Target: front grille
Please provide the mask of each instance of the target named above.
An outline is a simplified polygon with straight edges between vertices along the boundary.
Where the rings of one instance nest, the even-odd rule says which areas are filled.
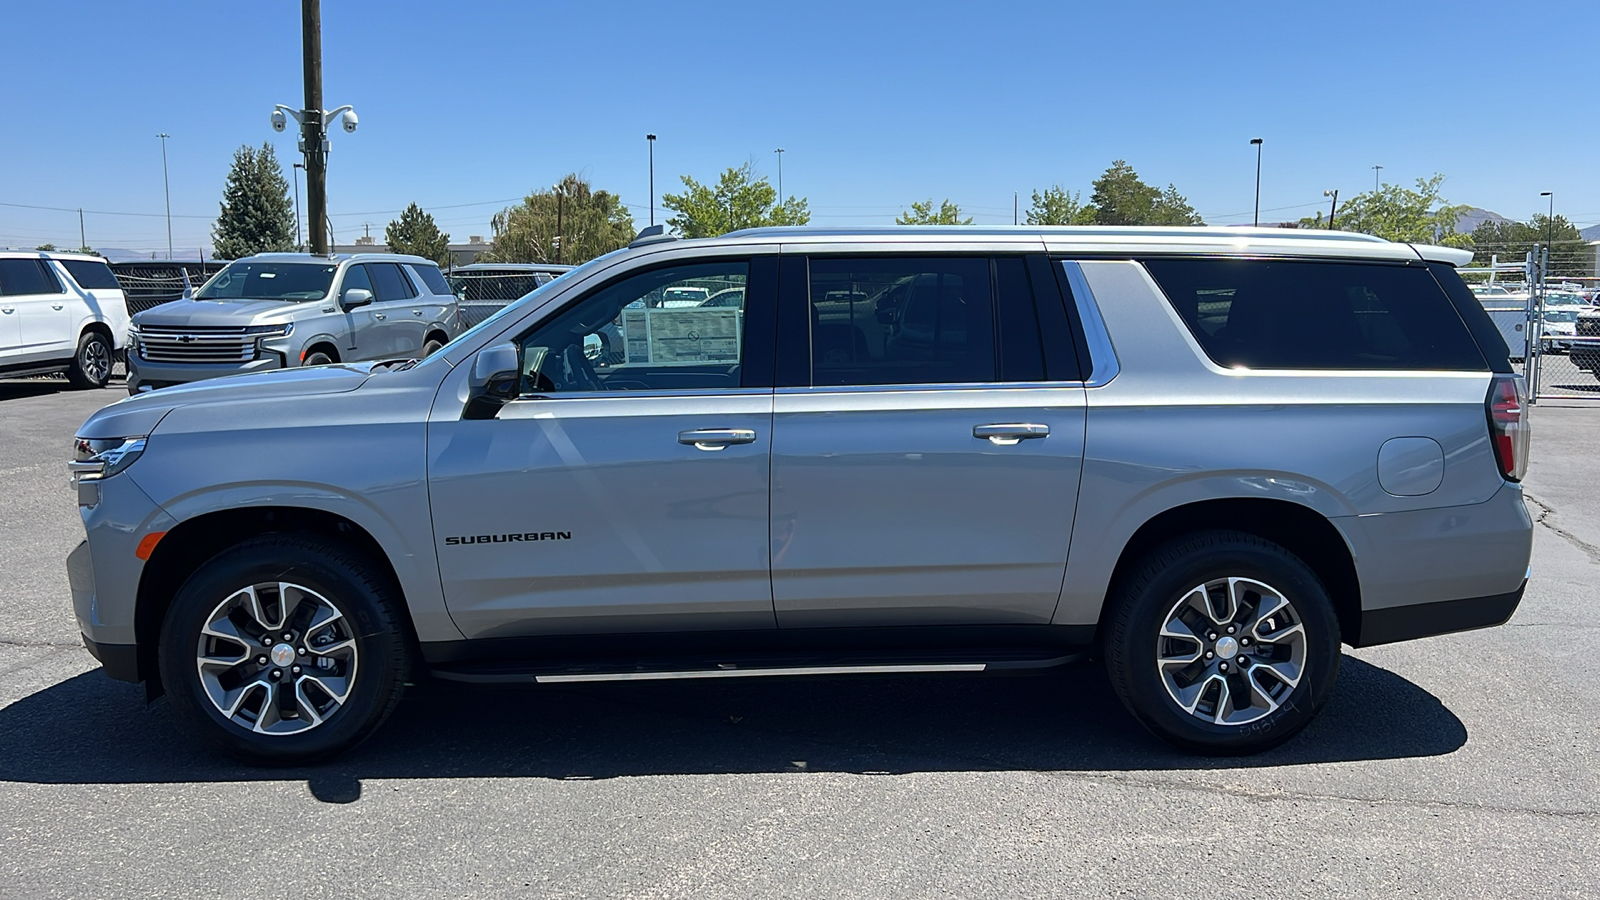
[[[1600,317],[1591,318],[1583,317],[1579,317],[1577,321],[1577,334],[1592,337],[1600,337]]]
[[[251,361],[256,358],[255,336],[246,334],[245,326],[169,326],[141,325],[139,336],[139,356],[152,362],[203,364],[234,364]]]

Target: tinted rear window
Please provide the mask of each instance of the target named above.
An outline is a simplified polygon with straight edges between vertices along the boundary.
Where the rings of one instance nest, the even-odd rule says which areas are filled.
[[[45,266],[41,260],[28,258],[20,259],[0,259],[0,295],[14,296],[61,293],[61,288],[54,275]]]
[[[120,289],[120,285],[108,265],[104,262],[88,260],[59,260],[79,286],[87,290],[96,289]]]
[[[448,296],[452,294],[449,284],[437,268],[425,265],[417,265],[411,267],[413,271],[427,287],[430,293],[437,295]]]
[[[1209,357],[1221,366],[1272,369],[1417,370],[1487,371],[1486,361],[1448,297],[1425,267],[1344,262],[1204,258],[1146,260],[1145,265]]]

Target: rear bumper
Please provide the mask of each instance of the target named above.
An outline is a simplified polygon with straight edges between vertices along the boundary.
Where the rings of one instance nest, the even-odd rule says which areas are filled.
[[[130,393],[137,393],[145,389],[152,389],[220,377],[285,368],[285,359],[277,353],[263,351],[263,358],[236,364],[194,364],[153,362],[142,358],[136,350],[130,350],[127,354],[128,389]]]
[[[1512,616],[1521,600],[1526,586],[1525,582],[1514,591],[1505,594],[1363,611],[1359,639],[1352,645],[1362,647],[1502,625]]]

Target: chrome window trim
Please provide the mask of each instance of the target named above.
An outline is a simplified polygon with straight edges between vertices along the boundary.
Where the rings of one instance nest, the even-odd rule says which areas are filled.
[[[780,395],[798,395],[809,396],[835,394],[945,392],[974,391],[1082,389],[1087,385],[1084,381],[1069,381],[948,383],[919,383],[874,385],[792,386],[776,388],[776,393]]]
[[[1120,366],[1111,337],[1099,310],[1098,302],[1092,292],[1078,262],[1074,260],[1066,260],[1059,263],[1063,266],[1084,333],[1092,367],[1089,377],[1083,382],[1086,387],[1098,387],[1107,384],[1119,374]]]

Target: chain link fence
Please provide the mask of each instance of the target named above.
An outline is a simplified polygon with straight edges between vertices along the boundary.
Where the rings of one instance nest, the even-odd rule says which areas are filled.
[[[220,261],[162,261],[111,262],[110,266],[125,295],[129,314],[135,314],[161,304],[182,298],[186,285],[197,289],[212,275],[224,267],[225,263]]]

